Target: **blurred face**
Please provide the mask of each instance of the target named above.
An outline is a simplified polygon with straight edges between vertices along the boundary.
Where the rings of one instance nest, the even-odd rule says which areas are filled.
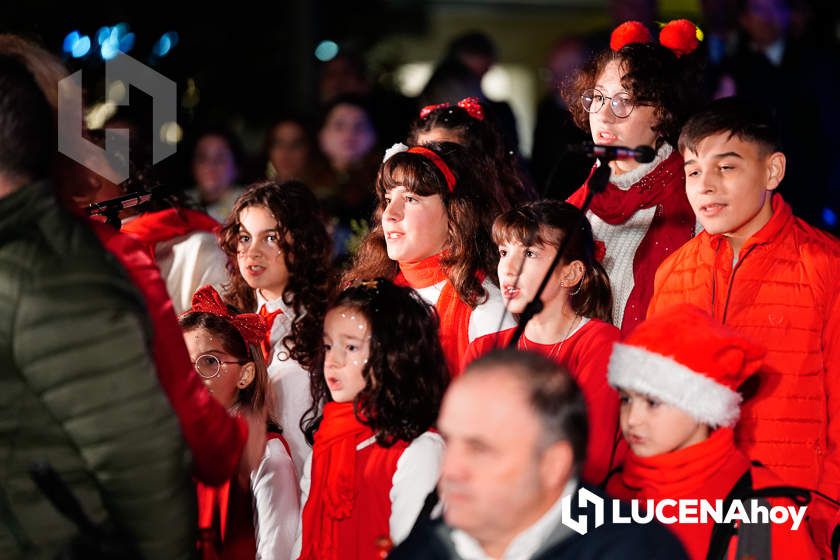
[[[667,404],[637,392],[620,390],[620,424],[625,439],[633,452],[640,457],[649,457],[680,450],[705,440],[709,434],[709,428],[673,405]]]
[[[271,300],[281,297],[288,283],[289,274],[280,242],[277,220],[265,206],[251,206],[242,210],[238,217],[240,224],[237,248],[237,262],[240,273],[250,287],[259,290],[264,298]]]
[[[373,147],[376,141],[376,134],[366,112],[360,108],[349,104],[339,104],[330,112],[320,133],[319,138],[321,149],[336,169],[343,170],[350,166],[359,162]]]
[[[385,195],[385,207],[383,211],[381,221],[385,237],[387,252],[390,259],[399,262],[417,262],[441,252],[448,239],[448,218],[442,197],[438,194],[427,196],[420,196],[399,185]]]
[[[442,500],[447,504],[444,514],[447,523],[468,533],[479,541],[488,553],[495,547],[495,554],[500,555],[507,543],[546,512],[558,498],[571,473],[572,457],[568,442],[557,443],[546,451],[541,446],[542,432],[539,420],[528,403],[525,390],[520,383],[502,370],[478,377],[462,377],[451,386],[444,399],[438,423],[439,430],[447,443],[439,486]]]
[[[201,377],[212,396],[223,406],[229,409],[237,402],[238,391],[248,387],[254,380],[254,364],[250,362],[239,364],[237,358],[225,351],[221,340],[216,337],[209,331],[203,328],[197,328],[184,332],[184,338],[191,360],[194,364],[198,361],[198,367],[204,372],[209,372],[213,370],[216,363],[210,356],[215,357],[219,363],[218,374],[211,378]]]
[[[269,149],[269,159],[276,172],[279,181],[285,181],[295,179],[301,179],[309,155],[309,151],[305,131],[298,123],[288,121],[276,125],[272,132]]]
[[[737,252],[746,240],[764,226],[772,218],[771,194],[784,177],[785,157],[782,153],[763,154],[758,144],[730,136],[727,131],[704,138],[697,146],[697,153],[684,150],[687,197],[698,220],[708,233],[726,235]]]
[[[434,142],[450,142],[459,144],[463,144],[463,140],[458,132],[454,130],[441,127],[437,127],[425,132],[418,134],[417,139],[417,145],[425,145]]]
[[[222,136],[209,135],[202,138],[197,144],[193,162],[193,176],[205,202],[210,203],[215,202],[235,181],[237,171],[233,153],[227,142]]]
[[[542,245],[526,246],[521,243],[512,241],[498,245],[499,255],[498,273],[502,294],[508,305],[508,309],[513,313],[521,313],[525,307],[533,298],[557,251],[557,247],[550,245]],[[558,266],[542,294],[541,298],[544,303],[550,302],[556,299],[568,299],[568,289],[560,285],[562,278],[569,273],[568,267]],[[521,266],[521,274],[516,278]]]
[[[333,401],[340,403],[351,402],[366,385],[363,372],[368,360],[370,348],[370,340],[369,323],[360,311],[347,307],[337,307],[329,311],[325,317],[323,341],[325,352],[324,372],[325,380]]]
[[[589,114],[589,121],[593,142],[602,145],[615,145],[635,148],[641,145],[654,146],[658,135],[651,129],[658,124],[654,107],[636,104],[628,117],[620,118],[615,116],[610,107],[610,100],[605,100],[604,106],[597,112]],[[620,83],[624,73],[619,61],[613,60],[608,63],[597,78],[594,87],[607,97],[611,98],[621,93],[628,93],[632,96],[632,92],[628,92]],[[612,163],[614,171],[628,171],[640,165],[633,160],[622,160]]]
[[[790,19],[790,10],[786,0],[748,0],[744,10],[739,18],[739,22],[754,43],[761,47],[767,47],[782,37],[788,28]]]

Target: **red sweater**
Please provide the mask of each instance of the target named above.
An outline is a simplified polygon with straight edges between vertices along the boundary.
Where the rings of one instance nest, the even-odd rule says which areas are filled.
[[[195,475],[202,482],[213,485],[223,483],[235,474],[247,438],[247,426],[244,420],[231,417],[226,411],[210,394],[194,369],[189,357],[168,293],[155,263],[142,243],[99,222],[89,221],[91,227],[109,253],[113,254],[127,272],[132,282],[143,296],[153,329],[152,351],[158,378],[178,418],[183,436],[193,455]]]
[[[554,344],[544,345],[522,338],[518,347],[536,351],[550,357],[567,369],[581,388],[587,405],[589,425],[589,439],[587,447],[587,455],[582,474],[584,480],[596,485],[602,483],[613,466],[619,464],[626,448],[623,438],[616,444],[618,437],[618,395],[607,383],[606,372],[613,343],[620,339],[620,332],[615,326],[592,318],[580,328],[554,352]],[[505,347],[511,339],[515,329],[509,329],[499,333],[487,335],[474,340],[467,349],[462,363],[464,367],[478,357],[498,347]]]
[[[607,492],[616,498],[645,500],[680,499],[705,499],[714,505],[714,500],[724,500],[742,475],[751,467],[748,458],[735,447],[732,429],[717,429],[707,440],[674,452],[643,458],[628,450],[623,468],[612,476],[607,485]],[[793,532],[789,521],[787,525],[771,524],[771,538],[772,558],[784,559],[791,558],[804,559],[819,558],[804,522]],[[692,560],[705,560],[714,521],[704,524],[675,523],[668,526],[680,539]],[[781,485],[781,481],[763,467],[752,467],[753,489]],[[733,559],[737,544],[737,536],[730,541],[729,557]],[[782,499],[770,499],[771,505],[793,505],[791,501]],[[677,515],[677,508],[663,510],[666,515]]]

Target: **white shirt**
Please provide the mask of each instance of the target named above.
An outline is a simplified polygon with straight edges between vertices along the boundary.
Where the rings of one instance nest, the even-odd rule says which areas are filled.
[[[516,323],[511,313],[506,310],[504,300],[500,291],[489,279],[485,279],[482,285],[487,294],[487,299],[473,310],[470,316],[468,336],[470,342],[482,336],[515,327]],[[423,288],[415,288],[416,292],[429,304],[434,306],[439,298],[442,291],[448,279],[433,285]]]
[[[427,431],[412,441],[398,459],[389,496],[391,504],[391,514],[389,520],[390,537],[395,547],[407,537],[415,523],[428,495],[437,484],[442,464],[445,447],[442,437],[436,433]],[[308,498],[311,484],[311,454],[306,462],[300,484],[302,511]],[[300,524],[291,559],[295,560],[299,555],[302,547],[302,528]],[[374,436],[356,445],[358,451],[376,443]]]
[[[192,233],[155,244],[155,259],[164,280],[176,314],[180,314],[190,308],[193,294],[201,287],[208,284],[212,285],[221,293],[220,287],[228,280],[226,268],[227,257],[218,245],[215,234],[201,231]]]
[[[268,313],[279,309],[283,312],[275,316],[270,333],[271,355],[268,365],[268,374],[274,391],[275,403],[275,416],[283,431],[283,435],[289,445],[297,473],[302,472],[305,461],[312,451],[300,427],[300,419],[311,404],[309,373],[295,360],[291,359],[282,341],[291,331],[291,326],[295,316],[293,310],[282,301],[282,297],[268,301],[257,290],[257,312],[264,304]]]
[[[517,535],[508,546],[500,558],[494,559],[485,553],[478,541],[465,532],[454,528],[451,537],[458,555],[464,560],[529,560],[551,536],[561,521],[562,513],[562,502],[563,498],[572,494],[577,486],[578,480],[573,478],[565,486],[560,498],[532,525]]]
[[[299,488],[295,469],[291,459],[281,441],[277,439],[269,439],[266,445],[265,453],[259,465],[251,474],[251,488],[254,498],[255,517],[254,522],[257,552],[256,558],[270,560],[278,558],[288,558],[294,545],[300,514]]]

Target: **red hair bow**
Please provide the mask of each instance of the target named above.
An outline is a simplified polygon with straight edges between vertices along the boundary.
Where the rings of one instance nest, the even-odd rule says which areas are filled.
[[[470,97],[460,100],[455,106],[465,110],[471,117],[480,121],[484,121],[484,110],[479,99],[475,97]],[[439,104],[427,105],[420,110],[420,118],[425,118],[435,110],[450,107],[452,105],[448,103],[441,103]]]
[[[266,324],[264,318],[255,313],[245,313],[239,314],[231,313],[222,298],[212,286],[206,285],[195,292],[192,298],[191,307],[186,313],[195,312],[209,313],[226,319],[241,335],[247,344],[259,347],[265,337],[266,331]]]

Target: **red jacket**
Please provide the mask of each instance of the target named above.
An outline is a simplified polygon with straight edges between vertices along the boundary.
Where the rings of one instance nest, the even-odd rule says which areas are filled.
[[[818,489],[835,498],[840,497],[840,324],[840,243],[834,238],[794,217],[788,206],[777,193],[772,200],[773,215],[768,223],[745,243],[735,264],[731,247],[724,237],[703,232],[666,260],[657,271],[654,294],[648,312],[648,317],[677,303],[688,302],[707,310],[723,323],[760,342],[768,349],[765,376],[757,393],[743,404],[740,422],[736,428],[736,442],[751,458],[760,461],[789,484]]]
[[[602,483],[613,466],[620,463],[627,446],[622,437],[618,442],[618,394],[607,382],[606,370],[613,343],[620,339],[620,332],[615,326],[592,318],[555,350],[554,345],[544,345],[520,339],[519,348],[531,349],[550,357],[567,369],[581,388],[587,405],[589,424],[589,435],[586,458],[582,474],[585,481],[597,485]],[[505,347],[511,339],[515,328],[494,334],[486,335],[473,341],[467,349],[463,363],[464,367],[475,359],[495,348]]]
[[[247,436],[247,425],[244,420],[232,417],[210,394],[193,368],[167,291],[156,265],[142,243],[99,222],[90,221],[91,226],[108,252],[116,257],[144,298],[153,329],[152,352],[159,380],[179,420],[183,436],[192,452],[196,477],[205,484],[218,485],[230,479],[236,472]]]
[[[607,492],[611,495],[623,499],[653,500],[657,503],[665,498],[676,500],[685,499],[708,500],[713,506],[716,500],[724,500],[742,476],[751,466],[746,456],[734,446],[732,429],[719,429],[702,442],[674,452],[642,458],[628,451],[624,466],[611,477],[607,485]],[[802,559],[819,558],[804,522],[794,532],[789,519],[785,525],[771,524],[771,547],[773,559]],[[679,537],[691,560],[705,560],[715,522],[710,521],[704,524],[676,523],[667,526]],[[752,466],[753,489],[780,485],[780,481],[765,468]],[[771,505],[793,506],[792,500],[774,499],[769,500]],[[728,558],[733,558],[737,547],[737,535],[730,542]],[[677,507],[663,509],[664,515],[678,515]]]

